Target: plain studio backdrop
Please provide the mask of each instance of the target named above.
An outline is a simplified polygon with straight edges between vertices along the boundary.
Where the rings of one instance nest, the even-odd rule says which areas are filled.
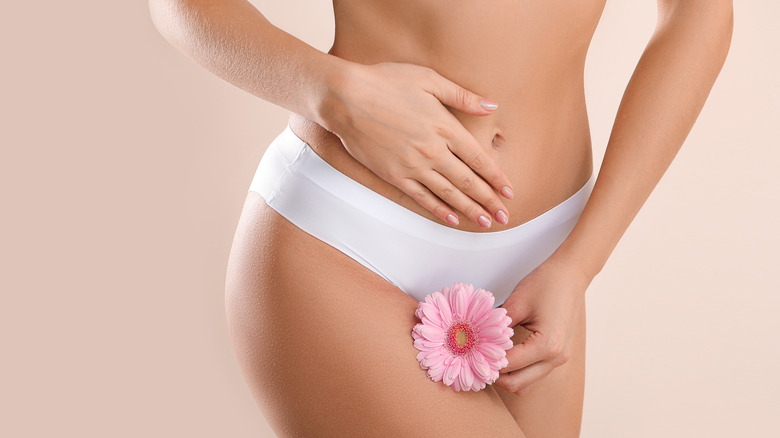
[[[0,28],[3,63],[0,85],[0,190],[2,205],[0,236],[1,437],[273,436],[239,372],[228,337],[223,300],[226,265],[235,227],[254,171],[268,143],[284,128],[288,113],[217,78],[168,44],[152,25],[146,1],[82,1],[70,2],[12,2],[5,6]],[[677,157],[587,292],[588,319],[587,376],[582,437],[776,437],[780,402],[780,280],[777,273],[780,242],[780,187],[777,168],[780,163],[780,8],[777,2],[736,1],[731,53],[700,116]],[[655,26],[656,2],[608,1],[588,55],[585,81],[596,166],[600,164],[622,92]],[[333,39],[332,9],[329,1],[258,1],[253,2],[273,23],[319,49],[327,51]]]

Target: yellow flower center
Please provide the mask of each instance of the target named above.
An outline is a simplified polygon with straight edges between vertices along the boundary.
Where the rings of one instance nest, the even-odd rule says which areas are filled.
[[[445,335],[445,346],[453,355],[462,356],[470,353],[476,346],[478,342],[478,338],[477,331],[472,322],[468,320],[458,319],[452,322]]]
[[[467,335],[465,331],[466,330],[461,329],[457,331],[456,336],[456,343],[458,347],[462,347],[466,344],[467,340]]]

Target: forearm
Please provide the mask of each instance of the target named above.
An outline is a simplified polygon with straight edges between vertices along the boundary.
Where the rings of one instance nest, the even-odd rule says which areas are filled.
[[[600,271],[620,239],[671,163],[691,129],[724,63],[730,45],[732,28],[731,7],[713,6],[714,2],[689,2],[678,6],[674,11],[660,14],[657,28],[646,48],[628,85],[619,108],[600,171],[590,198],[578,222],[567,239],[553,256],[573,263],[591,279]]]
[[[255,8],[246,0],[149,0],[151,15],[158,30],[169,42],[211,72],[238,87],[271,103],[278,105],[322,124],[321,115],[325,101],[334,88],[333,84],[339,81],[346,61],[318,50],[274,26]]]

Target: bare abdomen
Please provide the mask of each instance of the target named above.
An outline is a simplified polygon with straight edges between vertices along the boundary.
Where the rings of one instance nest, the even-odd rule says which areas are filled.
[[[485,229],[468,221],[461,221],[459,229],[478,232],[497,231],[524,223],[563,201],[583,185],[592,172],[591,142],[584,96],[583,72],[587,48],[603,8],[603,0],[524,4],[509,1],[483,2],[398,1],[390,2],[375,0],[334,2],[336,35],[330,54],[355,62],[370,64],[386,61],[411,63],[431,67],[443,76],[462,86],[499,103],[499,110],[488,116],[471,116],[451,109],[457,119],[498,162],[513,184],[515,199],[505,201],[511,220],[506,226],[495,222],[491,228]],[[293,131],[311,146],[324,160],[343,173],[378,193],[423,216],[447,226],[401,191],[375,175],[350,156],[337,137],[311,121],[294,114],[290,121]]]

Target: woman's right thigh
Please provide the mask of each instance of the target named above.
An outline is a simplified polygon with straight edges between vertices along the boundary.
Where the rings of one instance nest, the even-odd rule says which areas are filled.
[[[417,361],[411,334],[417,302],[394,286],[346,255],[297,228],[268,206],[257,193],[249,192],[238,226],[229,261],[226,289],[226,306],[231,337],[240,366],[256,400],[275,431],[281,436],[466,436],[525,437],[493,387],[477,392],[455,392],[441,383],[429,380]]]

